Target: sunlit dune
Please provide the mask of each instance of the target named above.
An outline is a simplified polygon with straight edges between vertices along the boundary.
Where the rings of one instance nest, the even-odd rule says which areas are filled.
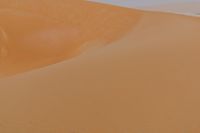
[[[200,18],[173,14],[153,12],[147,12],[108,5],[76,0],[76,1],[59,0],[57,3],[52,0],[33,1],[19,0],[16,4],[14,0],[0,1],[2,9],[0,13],[0,18],[4,21],[0,21],[1,62],[3,69],[1,69],[2,77],[0,81],[0,132],[5,133],[124,133],[196,133],[200,132],[199,123],[200,119],[199,94],[200,64],[199,60],[200,54]]]
[[[124,9],[118,7],[106,6],[108,5],[92,4],[87,2],[75,1],[62,1],[58,4],[54,3],[54,1],[33,1],[22,0],[14,2],[2,1],[0,3],[0,19],[2,20],[0,23],[0,35],[3,49],[7,51],[7,56],[4,55],[1,60],[1,71],[2,75],[8,75],[30,70],[52,64],[56,63],[79,54],[86,46],[91,46],[93,42],[103,45],[110,43],[122,37],[133,29],[139,19],[140,15],[139,11]],[[77,6],[75,9],[73,5]],[[67,4],[64,7],[63,4]],[[6,34],[6,40],[4,39]]]

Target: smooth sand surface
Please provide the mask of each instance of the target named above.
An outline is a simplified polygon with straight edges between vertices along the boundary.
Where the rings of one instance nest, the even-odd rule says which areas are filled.
[[[80,13],[93,14],[98,20],[94,20],[83,15],[79,15],[82,21],[88,20],[83,27],[83,32],[88,28],[88,34],[89,48],[81,43],[77,43],[79,54],[67,60],[68,55],[60,59],[64,61],[54,64],[56,60],[50,61],[51,65],[45,64],[46,58],[36,66],[46,66],[27,72],[20,73],[7,77],[1,78],[0,83],[0,131],[4,133],[195,133],[200,132],[200,109],[199,105],[200,101],[199,93],[200,65],[199,59],[200,39],[200,18],[161,13],[137,11],[130,9],[114,7],[101,4],[96,4],[79,1],[73,2],[69,1],[65,1],[68,6],[67,11],[70,7]],[[58,46],[53,45],[50,49],[47,41],[47,48],[43,48],[46,55],[55,51],[51,49]],[[115,16],[105,21],[101,20],[108,14]],[[98,18],[98,11],[103,9],[110,13],[102,13]],[[103,32],[95,36],[95,41],[91,36],[99,30]],[[92,28],[97,22],[101,23],[100,27]],[[63,25],[69,25],[64,20],[64,16],[67,18],[63,13]],[[5,37],[2,40],[3,44],[7,44]],[[76,36],[76,32],[69,37],[72,38]],[[46,23],[43,17],[40,23]],[[11,71],[7,70],[9,74],[15,74]],[[88,4],[91,8],[84,8]],[[61,37],[66,32],[62,31]],[[37,38],[38,33],[33,37]],[[91,9],[91,11],[86,11],[86,9]],[[97,12],[92,10],[97,8]],[[40,21],[38,17],[36,21]],[[115,17],[116,21],[112,21]],[[88,22],[91,19],[94,21]]]
[[[12,0],[10,1],[4,0],[0,2],[0,35],[1,49],[3,49],[1,56],[1,75],[8,75],[30,70],[33,69],[51,64],[67,59],[79,54],[81,51],[86,49],[92,43],[99,43],[99,47],[105,45],[114,41],[130,32],[139,19],[141,13],[137,11],[110,6],[97,4],[81,1],[72,1],[60,0],[56,4],[54,0],[28,0]]]

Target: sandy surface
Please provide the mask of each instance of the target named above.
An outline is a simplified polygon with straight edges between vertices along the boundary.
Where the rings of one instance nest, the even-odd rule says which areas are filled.
[[[9,14],[13,14],[13,9],[39,14],[39,16],[23,15],[25,23],[31,20],[38,23],[37,28],[32,29],[30,25],[23,24],[29,28],[23,32],[26,34],[14,34],[18,30],[8,29],[7,36],[11,33],[16,39],[15,43],[8,42],[4,34],[5,28],[8,23],[3,27],[1,22],[1,43],[3,48],[2,75],[12,74],[8,77],[2,77],[0,81],[0,132],[7,133],[195,133],[200,132],[200,117],[199,113],[200,109],[199,105],[200,101],[199,93],[200,65],[199,59],[200,39],[200,18],[169,14],[150,12],[146,12],[79,1],[64,1],[66,5],[60,3],[53,5],[53,1],[46,2],[42,1],[47,10],[37,10],[30,6],[28,2],[22,0],[13,6],[6,1],[1,4],[2,8],[12,8],[12,12],[0,12],[0,18],[6,16],[17,20],[19,19]],[[58,13],[59,9],[53,12],[53,7],[57,7],[60,5],[63,14]],[[73,19],[69,19],[65,10],[70,11]],[[18,44],[25,51],[19,53],[17,49]],[[83,35],[86,41],[84,39],[73,44],[74,39],[79,40]],[[18,42],[20,37],[25,38],[24,44]],[[19,27],[14,25],[17,23],[22,27],[22,23],[15,22],[13,25],[13,29]],[[42,55],[42,60],[38,61],[38,51]],[[69,44],[77,46],[69,50]],[[29,54],[28,47],[32,50],[31,55],[25,56]],[[62,54],[55,59],[54,58],[58,53]],[[45,17],[40,18],[41,14],[46,14]],[[32,33],[29,37],[25,36],[28,33]],[[66,53],[77,53],[70,55],[66,55]],[[13,59],[19,55],[23,55],[19,58]],[[23,72],[34,68],[33,71]],[[46,26],[48,30],[42,30]],[[15,52],[9,52],[9,48],[12,50]],[[69,36],[67,38],[63,37],[65,35]],[[41,46],[45,41],[45,46]],[[33,35],[32,30],[36,31]],[[43,36],[43,34],[52,36]],[[48,41],[53,38],[54,41]],[[60,15],[63,17],[58,19]],[[21,61],[21,57],[25,59]],[[17,62],[13,64],[13,60]]]
[[[1,46],[4,50],[1,60],[1,71],[2,75],[8,75],[29,70],[61,61],[74,56],[80,53],[80,45],[84,49],[92,43],[99,43],[100,46],[114,41],[128,33],[138,20],[141,13],[138,11],[123,9],[116,7],[97,4],[93,4],[79,1],[66,1],[60,0],[56,4],[54,0],[29,1],[25,0],[14,0],[10,1],[4,0],[0,2],[0,19],[2,20],[0,23],[0,28]]]

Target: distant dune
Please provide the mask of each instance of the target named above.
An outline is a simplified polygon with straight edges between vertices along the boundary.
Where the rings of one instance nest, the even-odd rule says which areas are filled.
[[[191,15],[195,15],[199,13],[200,13],[200,2],[178,2],[180,3],[176,2],[172,2],[174,3],[165,4],[157,6],[145,7],[144,8],[144,9],[148,9],[158,11],[164,11],[173,12],[185,14]]]
[[[143,11],[118,7],[104,4],[100,4],[78,0],[59,0],[55,2],[54,0],[2,0],[0,2],[0,22],[1,50],[8,52],[1,55],[1,71],[2,77],[0,81],[0,132],[5,133],[180,133],[184,132],[191,133],[196,133],[200,132],[199,123],[200,119],[199,94],[200,64],[199,60],[200,54],[200,18],[196,17],[156,12]]]

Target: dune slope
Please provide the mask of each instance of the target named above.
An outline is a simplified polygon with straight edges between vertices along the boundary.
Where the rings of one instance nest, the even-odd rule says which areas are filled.
[[[0,2],[0,28],[1,46],[3,50],[1,65],[1,75],[10,75],[21,72],[30,70],[59,62],[77,55],[86,48],[92,46],[95,41],[95,43],[99,42],[102,46],[110,43],[126,35],[130,30],[134,28],[142,13],[138,11],[94,3],[81,1],[71,1],[61,0],[56,2],[53,0],[12,0],[10,1],[4,0]],[[6,36],[6,42],[5,39],[5,34]]]
[[[47,67],[5,78],[0,80],[0,104],[1,108],[0,113],[0,131],[6,133],[81,133],[137,133],[143,132],[147,133],[152,132],[156,133],[199,132],[200,111],[199,104],[199,87],[200,64],[199,59],[200,39],[199,35],[200,27],[200,19],[198,18],[163,13],[147,12],[143,12],[138,22],[134,27],[130,26],[130,31],[124,36],[117,40],[110,42],[110,45],[86,52],[79,56]],[[109,23],[115,23],[111,19]],[[99,44],[95,42],[93,45]]]

